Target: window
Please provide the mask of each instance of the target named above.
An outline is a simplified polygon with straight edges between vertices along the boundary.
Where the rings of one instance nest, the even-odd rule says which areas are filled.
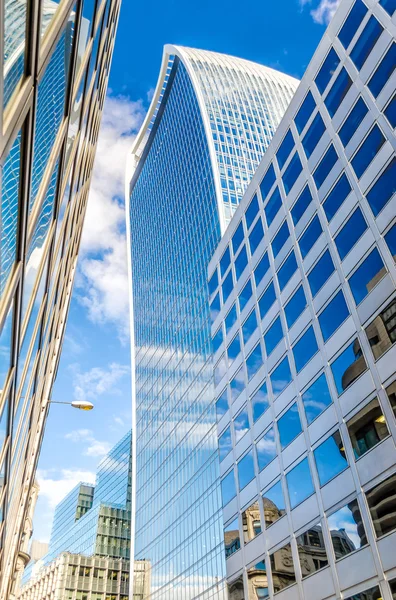
[[[262,197],[263,203],[270,190],[275,182],[276,178],[274,168],[272,164],[273,163],[271,163],[260,185],[260,190]]]
[[[375,248],[367,257],[349,279],[348,282],[352,292],[355,301],[357,305],[361,302],[382,278],[385,274],[386,270],[377,248]]]
[[[392,128],[396,128],[396,95],[394,95],[387,107],[383,111],[390,124]]]
[[[236,359],[239,354],[241,350],[240,340],[239,339],[239,335],[237,334],[230,344],[227,349],[228,360],[229,366]]]
[[[396,419],[396,381],[390,385],[386,388],[386,392],[388,397],[389,402],[393,411],[393,413]]]
[[[256,451],[259,470],[261,472],[277,455],[275,437],[275,432],[272,426],[256,443]]]
[[[208,283],[209,293],[211,295],[214,293],[218,286],[218,283],[217,268],[210,279]]]
[[[314,99],[311,92],[309,91],[305,99],[296,115],[294,120],[297,129],[299,133],[301,133],[314,110],[316,106]]]
[[[324,341],[326,342],[346,319],[350,314],[343,295],[342,291],[340,290],[321,313],[318,317],[319,323]]]
[[[253,454],[251,449],[237,464],[238,474],[239,490],[243,489],[255,478],[254,465]]]
[[[286,259],[278,271],[277,275],[280,288],[281,292],[282,291],[297,269],[297,264],[295,256],[294,249]]]
[[[297,373],[301,371],[316,353],[318,350],[318,348],[313,328],[311,325],[309,328],[299,340],[292,348]]]
[[[338,134],[342,143],[343,143],[344,147],[348,144],[354,134],[362,122],[368,111],[368,109],[365,103],[360,96],[355,105],[349,114]]]
[[[335,242],[341,261],[345,258],[356,243],[367,229],[367,225],[360,208],[358,207],[351,216],[335,238]]]
[[[304,578],[321,569],[327,566],[328,562],[321,525],[320,522],[298,537],[297,538],[297,543],[302,576]]]
[[[308,275],[308,280],[312,296],[314,297],[319,291],[335,270],[334,266],[329,250],[326,250],[313,268]]]
[[[232,469],[226,476],[222,478],[221,482],[222,504],[225,507],[236,495],[236,489],[235,484],[234,473]]]
[[[260,314],[260,318],[263,319],[275,301],[276,300],[275,289],[272,281],[264,293],[259,300],[258,303]]]
[[[246,267],[248,263],[246,248],[247,247],[243,246],[235,261],[234,265],[236,277],[237,281],[242,274]]]
[[[302,140],[302,144],[307,158],[309,158],[313,152],[322,136],[325,130],[325,125],[321,116],[319,112],[318,112],[307,132]]]
[[[339,356],[331,365],[331,368],[337,391],[339,395],[361,375],[367,368],[366,362],[358,339],[356,338]]]
[[[286,510],[283,492],[281,483],[279,480],[276,484],[269,489],[262,495],[264,510],[264,516],[266,528],[270,527],[273,523],[280,519],[285,513],[286,515]]]
[[[346,505],[327,517],[333,547],[336,560],[337,560],[366,545],[367,541],[363,525],[363,522],[357,500],[355,499],[350,502]]]
[[[246,364],[248,375],[248,380],[250,380],[255,374],[262,365],[263,361],[261,351],[260,344],[258,343],[253,350],[249,356],[246,360]]]
[[[343,66],[337,78],[326,97],[324,102],[327,109],[332,118],[335,114],[350,88],[352,84],[352,81],[348,73]]]
[[[359,71],[365,62],[383,30],[382,26],[372,14],[353,48],[349,56]]]
[[[251,399],[252,410],[253,418],[253,422],[255,422],[265,413],[269,406],[267,387],[265,381],[260,387],[253,395]]]
[[[240,310],[242,312],[246,305],[249,301],[252,295],[252,288],[251,281],[250,278],[242,290],[238,297]]]
[[[219,294],[218,292],[210,304],[210,318],[212,323],[215,321],[220,311],[220,299]]]
[[[225,356],[225,354],[223,354],[220,359],[216,365],[214,369],[214,378],[215,386],[217,386],[220,382],[226,373],[227,368],[227,364]]]
[[[385,241],[393,258],[396,263],[396,223],[395,223],[384,236]]]
[[[289,229],[286,220],[284,222],[276,235],[273,239],[271,243],[274,259],[277,256],[290,236]]]
[[[382,440],[389,436],[389,432],[384,415],[380,406],[377,398],[375,398],[352,418],[347,423],[348,430],[355,456],[355,458],[358,458],[377,445]]]
[[[257,321],[255,311],[253,310],[245,321],[242,326],[242,330],[243,340],[245,344],[246,344],[249,339],[256,329],[257,327]]]
[[[302,431],[301,423],[299,415],[298,406],[295,401],[294,404],[278,419],[277,424],[280,438],[281,446],[282,450],[286,448]]]
[[[318,239],[322,232],[322,228],[319,219],[316,214],[307,228],[298,241],[302,257],[305,258]]]
[[[294,226],[298,223],[303,215],[310,204],[312,200],[312,196],[308,184],[306,186],[294,205],[291,210],[291,214]]]
[[[220,269],[221,277],[223,277],[227,270],[230,264],[230,251],[228,245],[221,259],[220,260]]]
[[[282,201],[280,193],[278,186],[277,186],[268,201],[264,208],[264,212],[266,217],[268,227],[270,226],[282,205]]]
[[[218,443],[219,455],[220,461],[224,460],[229,453],[232,449],[231,431],[230,427],[227,427],[227,428],[222,434],[219,438]]]
[[[396,497],[395,493],[396,485],[396,474],[393,474],[366,493],[366,497],[377,538],[395,530],[396,526],[396,521],[392,517],[396,512]]]
[[[375,587],[368,589],[361,593],[356,594],[352,597],[349,597],[344,600],[382,600],[382,594],[378,586],[375,586]]]
[[[354,156],[351,161],[352,166],[358,178],[362,177],[363,174],[378,152],[385,142],[385,139],[381,131],[377,125],[374,126]]]
[[[231,396],[231,402],[233,402],[238,398],[240,394],[245,388],[243,369],[241,368],[230,382]]]
[[[340,207],[348,196],[352,189],[348,180],[344,172],[331,191],[328,195],[323,204],[323,208],[326,215],[327,220],[330,222]]]
[[[225,304],[233,289],[233,284],[232,273],[231,270],[225,279],[222,285],[223,300],[223,304]]]
[[[320,93],[323,94],[340,61],[339,57],[333,48],[331,48],[317,76],[316,77],[315,82]]]
[[[238,518],[236,518],[224,528],[224,539],[225,557],[227,558],[240,549],[240,539]]]
[[[392,345],[396,340],[396,299],[393,299],[377,316],[365,330],[371,349],[375,359],[380,358]]]
[[[306,457],[295,467],[287,473],[286,477],[291,507],[292,509],[302,502],[314,493],[314,489],[308,461]]]
[[[250,251],[252,255],[253,255],[261,241],[263,239],[264,233],[261,219],[259,217],[259,219],[253,229],[249,236]]]
[[[245,217],[247,228],[248,229],[249,229],[259,211],[259,207],[257,197],[257,195],[255,195],[249,205],[245,213]]]
[[[12,323],[13,321],[13,303],[12,303],[6,315],[3,327],[0,333],[0,347],[1,351],[0,374],[0,389],[2,390],[4,386],[5,382],[11,362],[12,339],[13,333]]]
[[[337,431],[316,448],[313,452],[321,486],[324,485],[348,467],[348,462],[345,453],[344,445],[339,431]]]
[[[261,522],[259,504],[256,500],[252,505],[245,509],[242,513],[242,524],[244,540],[244,543],[247,543],[253,539],[259,534],[261,533]]]
[[[234,254],[236,253],[240,246],[243,241],[244,237],[243,225],[242,221],[241,221],[238,226],[233,235],[231,241]]]
[[[305,309],[307,305],[305,294],[302,285],[300,285],[292,297],[289,301],[284,308],[286,320],[287,324],[289,328],[293,325],[298,318]]]
[[[377,216],[396,191],[396,157],[394,157],[377,180],[366,196],[370,206],[375,216]]]
[[[362,0],[356,0],[338,35],[338,37],[345,49],[347,49],[359,26],[367,11],[367,7]]]
[[[292,553],[290,544],[289,543],[270,555],[271,568],[273,573],[277,573],[280,565],[287,564],[287,576],[282,575],[281,577],[273,577],[273,582],[274,594],[288,587],[296,582]],[[280,567],[283,571],[285,567]]]
[[[279,169],[281,170],[286,162],[294,146],[294,140],[290,129],[285,136],[276,154],[277,162],[278,160]]]
[[[379,94],[392,75],[396,65],[396,43],[393,42],[379,65],[371,78],[368,83],[368,87],[371,92],[376,99]]]
[[[249,422],[246,404],[245,406],[235,418],[233,423],[234,427],[235,442],[238,443],[242,438],[249,430]]]
[[[227,314],[225,320],[226,333],[227,335],[235,323],[237,319],[236,305],[234,304],[231,308],[229,312]]]
[[[254,270],[254,273],[256,286],[258,286],[264,276],[267,272],[269,268],[269,262],[268,255],[269,254],[265,253],[259,262]]]
[[[302,399],[308,424],[312,423],[332,402],[325,375],[322,373],[316,380],[302,395]]]
[[[282,176],[282,180],[283,182],[286,195],[290,192],[293,186],[302,170],[302,165],[299,157],[297,151],[294,154]]]
[[[289,363],[287,355],[279,364],[271,374],[270,377],[273,393],[275,398],[288,386],[292,379]]]
[[[223,337],[222,328],[220,327],[218,331],[217,331],[212,339],[212,343],[213,353],[217,353],[215,352],[219,349],[223,342]]]
[[[274,322],[264,335],[264,340],[267,356],[268,357],[276,347],[279,343],[283,336],[283,331],[279,315]]]
[[[322,185],[331,171],[338,159],[338,156],[335,150],[333,145],[331,144],[318,166],[313,174],[313,177],[318,190]]]
[[[380,4],[389,15],[392,16],[396,9],[395,0],[380,0],[379,4]]]
[[[217,421],[221,421],[220,420],[228,410],[227,392],[226,388],[217,400],[216,403],[216,415]]]

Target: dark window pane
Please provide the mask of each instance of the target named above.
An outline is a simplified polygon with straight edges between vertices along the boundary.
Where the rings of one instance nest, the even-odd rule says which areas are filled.
[[[377,180],[366,196],[374,215],[377,216],[382,209],[394,194],[396,191],[396,157],[394,157]]]
[[[310,287],[313,298],[322,287],[329,278],[334,271],[334,265],[330,254],[328,250],[326,251],[319,260],[311,271],[308,276],[308,280]]]
[[[254,394],[251,399],[252,410],[253,416],[253,422],[256,422],[266,411],[269,407],[269,402],[268,397],[267,386],[265,381],[260,387]]]
[[[286,475],[287,484],[288,488],[291,507],[292,509],[314,493],[314,489],[311,476],[308,460],[305,458]]]
[[[337,391],[339,395],[361,375],[367,368],[366,362],[360,346],[359,340],[356,338],[339,356],[331,365],[331,368]]]
[[[315,171],[313,177],[318,190],[324,182],[330,172],[337,161],[338,157],[333,145],[331,144]]]
[[[301,162],[299,157],[297,151],[296,151],[293,156],[286,169],[282,176],[282,180],[283,182],[286,195],[290,192],[293,186],[302,170]]]
[[[294,120],[296,125],[298,132],[301,133],[314,110],[316,106],[315,101],[313,97],[311,92],[309,91],[305,99],[296,115]]]
[[[385,107],[384,113],[390,124],[394,129],[396,126],[396,95],[394,95],[392,99],[386,108]]]
[[[327,518],[329,526],[331,538],[336,560],[341,558],[362,547],[367,544],[367,540],[359,507],[357,500],[353,500],[345,506],[338,510]]]
[[[280,317],[277,318],[272,325],[264,335],[264,339],[266,350],[267,356],[269,356],[278,344],[283,337],[283,332]]]
[[[378,444],[382,440],[389,436],[389,432],[385,418],[377,398],[375,398],[360,411],[351,419],[346,423],[354,452],[355,458],[358,458],[363,455]]]
[[[396,222],[385,235],[384,237],[386,242],[395,262],[396,262]]]
[[[302,395],[302,399],[308,424],[309,424],[327,408],[332,402],[326,378],[323,373]]]
[[[271,243],[274,258],[277,256],[289,237],[290,235],[288,226],[286,220],[284,222],[276,235],[273,239]]]
[[[296,371],[300,372],[316,353],[318,350],[315,334],[312,325],[309,328],[294,346],[292,350],[293,352],[296,367]]]
[[[393,42],[373,75],[368,83],[368,87],[375,98],[377,97],[383,88],[390,78],[394,71],[396,66],[396,43]]]
[[[233,402],[238,398],[240,394],[245,388],[243,372],[243,369],[241,368],[230,382],[231,396],[231,401]]]
[[[250,279],[249,279],[247,283],[242,290],[238,297],[239,301],[240,310],[242,313],[242,311],[250,299],[252,295],[252,287]]]
[[[255,311],[253,310],[242,326],[243,341],[244,341],[245,345],[249,339],[256,329],[257,327],[257,321]]]
[[[396,340],[396,299],[393,299],[387,306],[370,324],[365,331],[373,354],[375,359],[380,358],[392,345]]]
[[[218,283],[217,268],[209,280],[208,285],[209,290],[209,294],[212,295],[217,288],[218,284]]]
[[[277,161],[278,161],[279,168],[281,171],[290,154],[294,146],[294,142],[292,134],[290,130],[289,130],[286,135],[278,150],[276,154]]]
[[[277,275],[280,288],[281,292],[282,291],[297,269],[297,264],[294,251],[293,250],[278,271]]]
[[[222,434],[219,438],[218,440],[218,444],[219,456],[220,461],[224,460],[229,453],[232,449],[231,430],[229,426]]]
[[[266,173],[260,185],[260,189],[262,197],[263,203],[274,183],[276,179],[274,168],[272,164],[272,162]]]
[[[314,450],[314,456],[321,486],[324,485],[349,466],[345,453],[344,445],[339,431],[337,431],[324,442]]]
[[[324,211],[326,215],[328,221],[330,222],[340,207],[348,196],[352,189],[348,180],[345,174],[343,174],[331,191],[327,197],[323,204]]]
[[[249,205],[245,213],[245,217],[247,228],[249,229],[259,211],[259,207],[258,202],[257,195],[255,195]]]
[[[223,303],[225,303],[233,289],[232,271],[231,273],[231,270],[225,279],[222,285],[223,299]]]
[[[264,212],[267,220],[267,225],[270,226],[279,210],[281,208],[282,202],[280,192],[278,187],[276,187],[273,193],[264,208]]]
[[[238,356],[241,350],[240,339],[239,341],[239,336],[237,333],[237,336],[236,336],[228,347],[227,352],[229,363],[230,364]]]
[[[259,262],[254,270],[255,282],[257,287],[264,276],[267,272],[269,268],[269,262],[268,255],[269,254],[265,253]]]
[[[234,476],[234,472],[232,471],[226,475],[221,481],[222,504],[224,506],[230,502],[236,495],[236,490]]]
[[[300,315],[303,312],[307,305],[305,294],[301,284],[299,287],[287,304],[286,304],[284,308],[286,319],[287,324],[289,328],[293,325]]]
[[[323,94],[323,93],[335,71],[340,61],[339,57],[333,48],[331,48],[317,76],[316,77],[315,82],[320,93]]]
[[[321,116],[319,112],[318,112],[307,132],[302,140],[302,144],[307,158],[309,158],[316,147],[323,134],[325,130],[325,125]]]
[[[338,37],[345,49],[348,47],[360,24],[367,11],[366,5],[360,0],[356,0],[353,6],[338,35]]]
[[[226,334],[227,333],[228,335],[228,333],[236,321],[237,318],[236,305],[234,304],[228,313],[225,319]]]
[[[228,245],[220,261],[220,269],[221,277],[225,274],[230,264],[230,251]]]
[[[259,219],[251,232],[249,236],[249,241],[251,254],[253,255],[258,246],[263,238],[264,234],[262,223],[261,219],[259,217]]]
[[[242,438],[249,430],[249,422],[246,404],[244,408],[240,413],[235,417],[233,422],[235,438],[237,444]]]
[[[358,70],[360,70],[365,62],[383,30],[383,28],[374,16],[372,15],[368,21],[352,50],[350,54],[350,57],[354,63]]]
[[[286,510],[283,492],[281,482],[279,481],[269,489],[262,494],[263,502],[266,528],[269,527],[286,513]]]
[[[345,148],[368,112],[368,108],[362,98],[359,98],[349,115],[345,121],[339,132],[339,136]]]
[[[396,0],[380,0],[379,4],[387,11],[390,16],[392,16],[396,9]]]
[[[396,521],[393,517],[396,513],[396,474],[393,474],[370,490],[366,492],[366,496],[371,516],[377,537],[382,536],[396,529]]]
[[[261,471],[277,456],[275,437],[275,433],[272,427],[264,436],[257,441],[256,445],[256,449],[259,471]]]
[[[335,238],[335,243],[341,260],[343,260],[345,257],[367,229],[367,225],[360,208],[357,208],[348,220],[337,236]]]
[[[352,81],[348,73],[343,66],[337,78],[326,97],[324,102],[327,109],[331,117],[333,117],[338,109],[342,101],[345,97],[352,84]]]
[[[297,543],[302,576],[304,578],[321,569],[327,566],[328,562],[322,529],[320,522],[319,522],[297,538]]]
[[[368,256],[349,279],[349,284],[356,304],[359,304],[375,286],[386,273],[386,268],[376,247]]]
[[[319,219],[316,214],[315,216],[307,228],[298,241],[302,257],[305,258],[321,234],[322,232],[322,228]]]
[[[239,490],[241,490],[253,480],[255,476],[254,469],[254,465],[253,454],[250,450],[237,464],[238,474]]]
[[[385,142],[385,139],[381,131],[377,125],[374,126],[351,161],[352,166],[358,178],[360,178]]]
[[[261,297],[258,302],[260,315],[261,319],[263,319],[275,301],[276,299],[274,284],[271,282]]]
[[[378,586],[375,586],[351,597],[346,598],[345,600],[382,600],[382,594]]]
[[[277,422],[278,429],[281,443],[282,450],[292,442],[302,431],[301,423],[299,415],[297,403],[295,402]]]
[[[256,373],[259,369],[263,363],[262,355],[261,350],[259,342],[253,350],[249,356],[246,360],[246,364],[248,376],[249,381]]]
[[[336,330],[345,320],[350,314],[343,295],[342,291],[340,290],[318,317],[324,341],[326,342]]]
[[[227,411],[228,410],[227,391],[228,390],[224,390],[220,397],[217,399],[216,404],[216,415],[218,422]]]
[[[292,379],[291,373],[289,365],[288,359],[286,356],[279,364],[270,376],[271,383],[274,397],[276,397],[288,386]]]
[[[234,254],[236,253],[242,242],[244,238],[243,226],[242,222],[240,222],[232,237],[232,246]]]
[[[299,197],[291,210],[291,214],[294,225],[296,225],[299,221],[312,201],[312,196],[308,184]]]
[[[247,256],[246,247],[244,246],[235,260],[235,270],[236,278],[239,279],[246,267],[248,262]]]

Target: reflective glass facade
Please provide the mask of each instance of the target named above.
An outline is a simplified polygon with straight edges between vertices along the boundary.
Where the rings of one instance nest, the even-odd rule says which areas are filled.
[[[4,39],[3,65],[0,71],[0,158],[1,178],[0,231],[0,568],[1,577],[0,598],[6,598],[10,592],[16,565],[26,562],[27,556],[20,549],[45,419],[59,357],[76,264],[102,108],[105,96],[119,8],[118,0],[99,1],[3,0],[1,25]]]
[[[383,3],[342,0],[293,100],[270,145],[209,266],[210,293],[210,302],[220,294],[217,309],[213,314],[212,337],[218,340],[214,354],[216,397],[218,404],[218,431],[226,565],[229,598],[265,598],[321,600],[332,598],[393,599],[395,587],[392,581],[396,567],[396,522],[395,518],[396,446],[395,394],[396,376],[396,272],[392,240],[396,211],[395,181],[396,139],[386,111],[395,93],[395,80],[387,57],[395,45],[396,27]],[[230,344],[238,335],[244,342],[233,361],[222,361]],[[247,250],[247,267],[241,275],[237,266],[240,247]],[[243,335],[247,320],[255,322],[248,336]],[[227,327],[228,314],[237,306],[232,325]],[[225,270],[220,263],[227,251],[231,255]],[[239,431],[240,414],[245,414],[243,437]],[[289,157],[285,158],[282,146],[288,137]],[[261,233],[251,244],[252,234],[258,226]],[[219,292],[227,279],[227,298]],[[275,190],[280,199],[272,209]],[[238,234],[238,248],[232,242]],[[255,214],[250,210],[254,198]]]

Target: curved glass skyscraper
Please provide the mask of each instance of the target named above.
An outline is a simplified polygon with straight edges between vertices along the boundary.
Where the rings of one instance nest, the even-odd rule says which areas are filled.
[[[223,598],[224,569],[221,508],[211,356],[212,352],[206,276],[208,261],[252,176],[298,84],[295,79],[251,62],[211,52],[166,46],[159,80],[150,110],[132,150],[127,178],[128,228],[131,264],[134,411],[133,457],[136,462],[134,552],[136,560],[142,558],[151,562],[151,591],[145,598],[177,600]]]

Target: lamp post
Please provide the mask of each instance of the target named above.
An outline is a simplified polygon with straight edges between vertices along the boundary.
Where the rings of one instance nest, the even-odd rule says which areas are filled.
[[[71,402],[50,401],[50,404],[62,404],[69,405],[80,410],[88,411],[93,410],[94,406],[91,402],[83,400],[75,400]]]

